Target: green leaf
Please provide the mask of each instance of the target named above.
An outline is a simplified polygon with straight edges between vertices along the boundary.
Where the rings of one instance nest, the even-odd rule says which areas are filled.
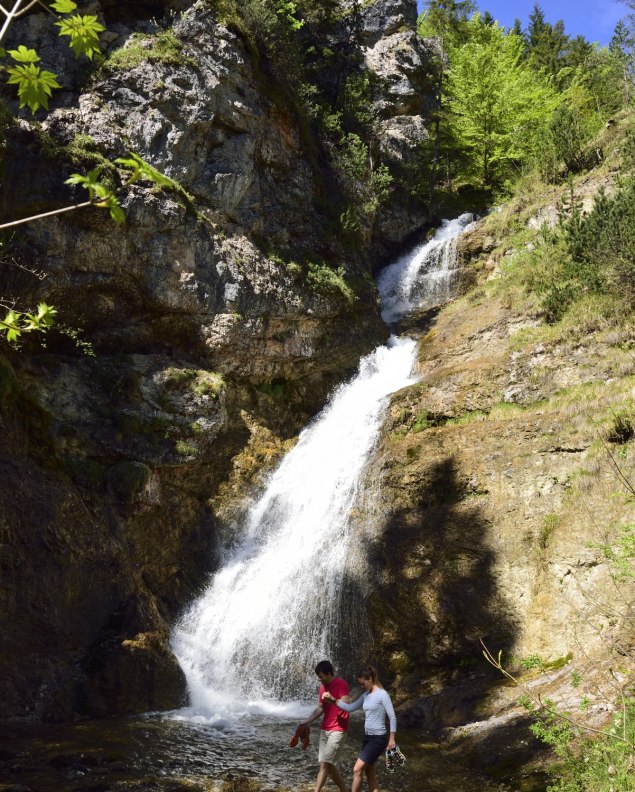
[[[35,50],[30,49],[23,45],[20,45],[17,50],[9,50],[8,53],[16,62],[23,63],[37,63],[40,59]]]
[[[18,86],[18,96],[20,100],[20,107],[28,106],[34,114],[39,107],[48,108],[48,101],[53,88],[61,88],[56,79],[56,75],[40,68],[32,63],[26,65],[6,68],[9,75],[8,84],[14,84]]]
[[[80,174],[72,174],[69,178],[65,180],[65,184],[72,185],[84,184],[86,177]]]
[[[15,342],[20,336],[23,333],[35,331],[41,332],[45,332],[48,327],[53,324],[54,318],[57,313],[55,309],[45,303],[39,303],[36,313],[24,313],[18,312],[12,309],[7,312],[4,319],[0,319],[0,333],[6,333],[6,339],[10,342]]]
[[[87,175],[77,174],[72,174],[65,182],[66,184],[83,186],[89,193],[89,200],[96,206],[108,209],[111,217],[118,225],[125,221],[125,214],[119,203],[118,199],[109,187],[98,181],[98,169],[93,169]]]
[[[125,222],[125,214],[124,210],[120,206],[118,201],[113,194],[107,201],[107,207],[109,210],[110,215],[114,222],[120,225]]]
[[[55,2],[51,3],[51,7],[57,12],[61,14],[66,14],[71,13],[77,9],[77,4],[71,0],[55,0]]]
[[[96,189],[100,184],[98,180],[98,169],[92,169],[87,175],[77,174],[72,174],[65,182],[66,184],[73,185],[80,185],[87,189],[89,193],[89,200],[93,201],[96,193]]]
[[[128,180],[128,184],[132,184],[139,179],[145,179],[158,185],[182,192],[182,187],[175,181],[161,173],[154,168],[134,152],[130,152],[130,158],[118,158],[114,162],[133,171]]]
[[[47,326],[51,325],[53,323],[55,315],[58,313],[56,309],[42,302],[38,304],[37,317],[37,321]]]
[[[16,326],[19,316],[13,309],[10,309],[5,317],[4,322],[10,326]]]
[[[56,26],[60,27],[60,36],[70,36],[70,47],[77,56],[83,55],[91,59],[94,53],[100,51],[99,42],[99,34],[105,30],[104,26],[97,22],[96,16],[88,15],[84,16],[77,14],[73,16],[55,23]]]

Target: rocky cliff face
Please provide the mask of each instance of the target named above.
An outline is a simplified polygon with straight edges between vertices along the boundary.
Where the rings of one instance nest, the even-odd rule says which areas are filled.
[[[517,706],[518,690],[506,684],[483,659],[481,640],[495,653],[502,649],[505,664],[535,691],[574,712],[588,693],[588,723],[605,726],[617,688],[626,683],[633,664],[632,581],[617,579],[603,549],[617,540],[619,526],[632,524],[632,488],[635,475],[632,454],[634,343],[633,328],[589,314],[575,332],[547,327],[534,312],[518,306],[497,279],[498,260],[487,253],[497,245],[480,223],[461,240],[460,247],[474,277],[480,266],[481,285],[450,305],[411,320],[407,332],[420,334],[419,382],[394,395],[380,445],[368,475],[367,498],[359,517],[361,533],[366,537],[371,570],[360,579],[378,578],[378,584],[365,592],[374,635],[373,651],[394,682],[391,688],[400,702],[402,723],[420,724],[447,737],[450,749],[508,777],[515,763],[523,764],[537,747],[528,731],[526,712]],[[609,667],[617,668],[614,690],[608,690]],[[578,689],[572,681],[575,670],[583,681]]]
[[[413,196],[420,182],[423,162],[422,144],[429,138],[427,115],[431,98],[432,42],[421,39],[416,35],[417,9],[416,4],[397,0],[386,0],[367,5],[363,19],[364,63],[380,87],[374,103],[378,115],[379,137],[382,157],[389,165],[396,178],[394,197],[382,207],[376,225],[373,244],[376,259],[382,262],[399,252],[405,238],[413,235],[421,226],[422,206]]]
[[[88,81],[43,14],[32,14],[11,31],[15,41],[34,47],[54,64],[64,89],[36,123],[22,113],[5,127],[0,214],[6,221],[69,203],[63,181],[72,172],[97,166],[106,180],[117,176],[105,160],[134,151],[183,186],[183,194],[135,184],[124,199],[127,223],[118,229],[96,208],[26,225],[11,239],[2,273],[2,293],[29,305],[42,298],[60,308],[60,329],[49,334],[46,347],[30,342],[18,352],[4,349],[0,371],[2,583],[1,591],[0,717],[72,718],[78,714],[104,715],[174,706],[184,701],[184,681],[167,645],[169,625],[211,571],[219,533],[230,523],[234,493],[244,494],[322,403],[328,390],[354,368],[360,355],[386,336],[369,272],[376,253],[349,245],[336,234],[330,198],[331,179],[293,109],[269,86],[244,38],[219,24],[207,3],[106,3],[90,5],[108,26],[106,62]],[[417,93],[426,80],[421,51],[412,34],[415,2],[376,2],[366,7],[367,66],[382,73],[377,95],[395,161],[411,158],[425,132]],[[386,248],[395,247],[423,221],[398,194],[378,229],[390,229]],[[73,340],[77,326],[95,354],[84,354]]]

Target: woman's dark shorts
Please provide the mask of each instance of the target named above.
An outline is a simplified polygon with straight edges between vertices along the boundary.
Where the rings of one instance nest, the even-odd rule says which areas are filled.
[[[374,765],[385,750],[388,744],[388,734],[378,735],[373,735],[365,734],[361,751],[358,757],[368,765]]]

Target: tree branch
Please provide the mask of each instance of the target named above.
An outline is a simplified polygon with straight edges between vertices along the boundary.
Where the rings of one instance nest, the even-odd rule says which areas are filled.
[[[54,210],[44,213],[3,224],[0,224],[0,230],[36,220],[52,216],[97,204],[91,201],[81,203]]]

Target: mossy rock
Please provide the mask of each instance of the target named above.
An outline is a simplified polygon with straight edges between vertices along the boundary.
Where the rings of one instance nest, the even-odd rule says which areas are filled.
[[[165,373],[164,387],[169,391],[189,390],[199,396],[210,396],[215,399],[219,396],[225,386],[224,380],[221,374],[215,372],[192,368],[181,368],[171,367]]]
[[[96,487],[100,488],[104,485],[106,478],[106,472],[103,466],[94,460],[83,457],[68,457],[62,461],[62,466],[65,471],[73,481],[81,486],[92,489]]]
[[[223,783],[222,792],[261,792],[262,786],[256,781],[248,779],[237,779],[233,780],[227,780]]]
[[[134,461],[122,461],[114,466],[108,473],[108,480],[115,493],[124,500],[129,502],[133,501],[148,483],[150,475],[150,468],[142,463]]]

